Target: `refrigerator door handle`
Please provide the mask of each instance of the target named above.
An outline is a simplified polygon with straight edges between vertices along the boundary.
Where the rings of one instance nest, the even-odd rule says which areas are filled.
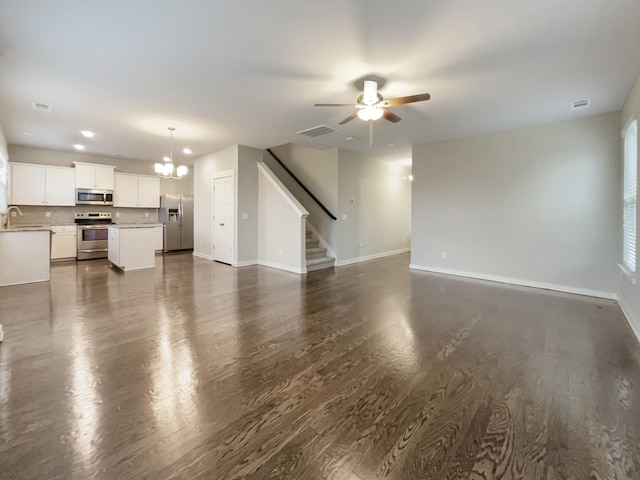
[[[179,204],[179,210],[180,226],[184,225],[183,224],[183,206],[182,199]]]

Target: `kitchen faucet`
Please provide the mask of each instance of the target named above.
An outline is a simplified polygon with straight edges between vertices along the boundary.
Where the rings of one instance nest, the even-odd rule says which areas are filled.
[[[14,206],[9,206],[6,212],[6,219],[4,225],[5,230],[10,228],[10,213],[12,209],[15,209],[20,216],[23,216],[23,214],[19,208],[20,207]]]

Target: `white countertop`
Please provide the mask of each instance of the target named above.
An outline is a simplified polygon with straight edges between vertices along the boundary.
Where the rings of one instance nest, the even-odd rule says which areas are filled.
[[[13,232],[20,232],[41,231],[51,231],[51,227],[49,226],[37,226],[39,227],[31,226],[17,226],[7,229],[0,229],[0,233]]]
[[[151,228],[164,227],[164,225],[159,223],[147,223],[143,224],[109,224],[108,226],[111,228],[129,229],[134,228]]]

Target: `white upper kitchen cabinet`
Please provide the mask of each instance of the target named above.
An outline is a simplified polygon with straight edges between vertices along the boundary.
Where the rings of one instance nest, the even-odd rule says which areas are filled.
[[[138,202],[138,183],[137,176],[135,175],[116,173],[114,176],[114,195],[113,199],[114,203],[114,207],[136,207]]]
[[[11,163],[10,190],[11,194],[10,203],[19,205],[75,206],[75,172],[74,168],[56,167],[27,164]]]
[[[159,208],[160,186],[160,179],[157,177],[133,175],[129,174],[115,173],[114,206],[117,207]]]
[[[59,206],[75,206],[75,188],[74,188],[76,177],[74,168],[62,168],[46,167],[45,172],[45,195],[47,204]]]
[[[149,208],[160,208],[160,180],[158,177],[142,176],[138,176],[138,203],[140,207]]]
[[[93,164],[89,164],[78,162],[74,162],[76,175],[76,180],[75,184],[77,189],[78,188],[112,190],[114,189],[114,174],[115,166],[110,166]]]

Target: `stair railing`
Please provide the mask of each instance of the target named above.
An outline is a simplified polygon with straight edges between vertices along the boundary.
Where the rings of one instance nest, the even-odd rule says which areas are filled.
[[[331,213],[328,209],[298,178],[269,148],[265,149],[280,165],[297,183],[316,203],[332,220],[337,220],[337,217]]]

